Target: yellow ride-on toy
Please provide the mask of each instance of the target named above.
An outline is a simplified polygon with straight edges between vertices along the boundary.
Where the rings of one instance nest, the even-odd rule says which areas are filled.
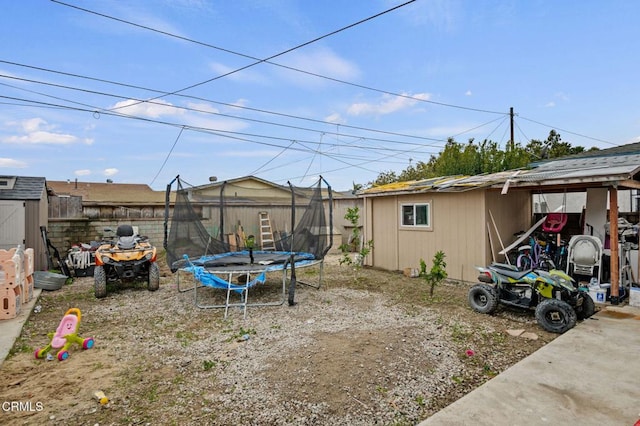
[[[131,225],[119,225],[116,231],[116,238],[105,242],[96,250],[94,275],[95,285],[95,297],[104,298],[107,294],[107,282],[132,282],[138,280],[146,280],[148,291],[156,291],[159,287],[160,270],[156,260],[156,248],[149,242],[147,238],[136,235]],[[105,228],[105,232],[112,232],[111,228]]]
[[[66,360],[69,355],[68,350],[74,342],[79,345],[84,349],[91,349],[94,345],[94,338],[82,338],[77,335],[81,318],[81,311],[77,308],[71,308],[64,315],[56,331],[48,334],[51,341],[48,345],[35,351],[35,359],[43,359],[52,348],[58,350],[56,358],[60,361]]]

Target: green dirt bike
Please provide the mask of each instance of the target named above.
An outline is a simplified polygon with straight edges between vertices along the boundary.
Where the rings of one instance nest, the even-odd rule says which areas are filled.
[[[107,282],[132,282],[138,280],[145,280],[149,291],[155,291],[159,289],[160,271],[156,259],[156,249],[146,238],[135,234],[132,225],[119,225],[116,231],[116,238],[104,242],[96,249],[94,274],[96,298],[104,298],[107,294]],[[105,232],[112,232],[111,228],[105,228]]]
[[[528,310],[534,309],[537,322],[545,330],[555,333],[563,333],[575,326],[577,320],[584,320],[595,313],[595,303],[586,291],[574,286],[574,280],[564,272],[557,270],[546,271],[542,270],[533,270],[519,271],[516,266],[494,263],[486,267],[475,267],[480,273],[478,277],[479,283],[471,287],[468,293],[468,302],[473,310],[480,313],[491,314],[497,309],[500,304]]]

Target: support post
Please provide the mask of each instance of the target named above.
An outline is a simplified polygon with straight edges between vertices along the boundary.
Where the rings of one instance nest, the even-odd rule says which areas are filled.
[[[618,194],[616,186],[612,186],[609,190],[610,214],[609,212],[610,235],[610,250],[611,248],[610,265],[611,277],[610,300],[612,305],[619,305],[619,253],[618,230]]]

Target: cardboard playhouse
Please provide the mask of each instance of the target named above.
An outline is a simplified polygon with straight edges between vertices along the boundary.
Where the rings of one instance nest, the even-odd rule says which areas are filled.
[[[32,248],[22,249],[20,246],[9,250],[0,250],[0,320],[14,318],[22,311],[22,306],[31,301],[34,295],[34,251]]]

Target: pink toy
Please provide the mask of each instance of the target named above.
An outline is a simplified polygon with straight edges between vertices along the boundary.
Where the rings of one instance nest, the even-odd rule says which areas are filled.
[[[50,344],[43,348],[35,350],[35,358],[42,359],[52,349],[58,350],[57,357],[60,362],[67,359],[69,355],[68,350],[74,342],[82,346],[82,349],[89,349],[93,347],[94,343],[94,338],[82,338],[77,335],[81,318],[81,311],[77,308],[71,308],[64,315],[55,333],[48,334],[51,340]]]

